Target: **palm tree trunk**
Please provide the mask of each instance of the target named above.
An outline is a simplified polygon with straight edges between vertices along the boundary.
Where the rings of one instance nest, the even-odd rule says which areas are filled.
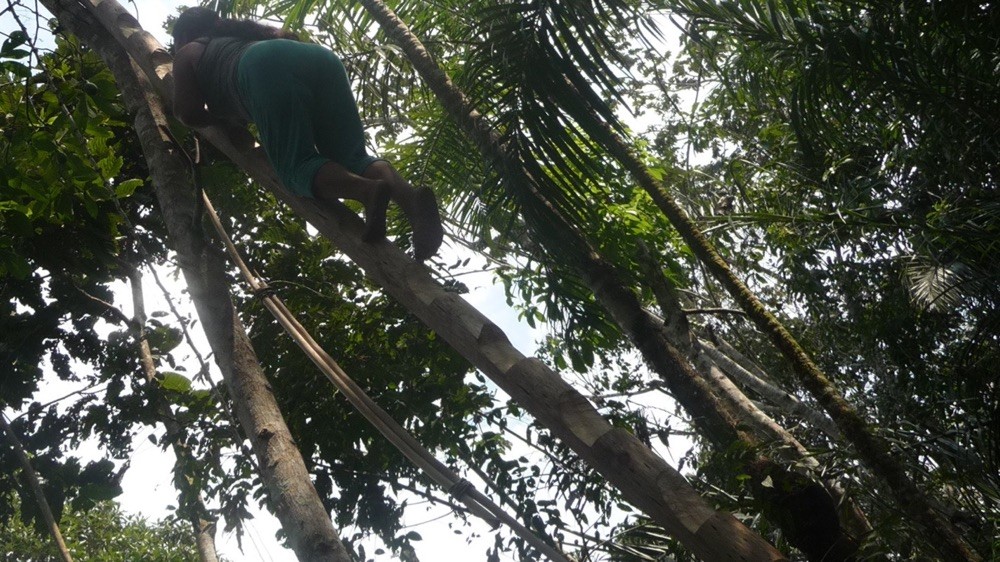
[[[685,299],[652,259],[647,248],[641,246],[640,261],[647,282],[664,317],[665,330],[672,343],[686,354],[717,395],[724,398],[732,409],[739,414],[742,423],[762,442],[770,444],[777,454],[793,467],[779,470],[775,464],[762,457],[748,463],[758,471],[749,470],[760,481],[766,476],[780,478],[798,491],[783,500],[770,489],[759,488],[758,492],[780,504],[786,513],[777,513],[772,508],[770,517],[787,520],[782,526],[790,542],[816,561],[851,560],[856,555],[861,539],[871,533],[872,527],[857,503],[847,496],[838,482],[820,477],[821,468],[818,462],[800,442],[745,395],[734,383],[742,382],[785,412],[796,415],[839,439],[837,428],[827,417],[797,400],[794,396],[765,382],[695,335],[682,307]],[[834,522],[825,524],[801,525],[802,521],[825,517],[832,521],[837,511],[844,528]],[[827,506],[827,514],[819,515],[821,504]],[[791,501],[806,496],[807,501]],[[785,474],[793,471],[805,474]],[[827,489],[824,495],[819,486]],[[811,490],[805,496],[803,490]]]
[[[889,486],[899,504],[934,537],[934,543],[947,558],[973,562],[982,560],[950,522],[934,509],[927,497],[914,483],[900,462],[893,458],[887,443],[873,433],[865,421],[818,368],[785,328],[735,275],[711,243],[619,137],[604,123],[606,132],[601,141],[651,196],[699,258],[789,361],[803,385],[825,409],[871,470]],[[479,114],[447,76],[433,61],[423,47],[398,17],[381,0],[360,0],[388,36],[398,43],[445,108],[466,131],[488,158],[500,164],[503,171],[516,171],[517,167],[503,154],[503,150]],[[632,299],[612,286],[614,278],[590,280],[592,287],[626,333],[636,334],[635,325],[643,323],[639,314],[626,300]],[[632,337],[648,361],[660,355],[673,356],[677,353],[668,349],[650,350]],[[592,270],[594,251],[587,249],[582,252],[581,268],[585,278]],[[565,237],[557,241],[564,246],[568,240],[580,239],[568,224],[562,223]],[[617,304],[607,302],[600,289],[619,293],[612,298],[622,297],[623,301]],[[677,357],[669,357],[666,363],[674,363]],[[618,304],[627,304],[627,309],[619,309]]]
[[[577,229],[532,188],[531,173],[506,154],[497,137],[464,95],[449,79],[399,18],[379,0],[360,0],[390,38],[400,45],[415,68],[449,113],[461,126],[489,160],[506,173],[506,180],[519,183],[519,193],[525,206],[534,210],[534,219],[526,215],[529,225],[544,231],[546,235],[536,237],[563,255],[572,255],[579,273],[611,316],[640,351],[648,364],[662,377],[705,435],[724,451],[740,441],[751,451],[762,443],[776,440],[797,445],[789,449],[807,457],[804,447],[756,408],[712,365],[706,365],[706,376],[701,376],[684,358],[676,347],[691,348],[690,335],[685,329],[671,337],[671,329],[646,311],[633,291],[623,283],[614,266],[603,259]],[[745,457],[745,467],[758,483],[779,477],[796,485],[786,489],[788,497],[782,497],[782,489],[769,490],[767,495],[792,514],[778,517],[789,539],[815,559],[850,559],[858,544],[845,536],[838,525],[831,501],[821,507],[814,504],[823,492],[810,495],[809,501],[801,501],[801,488],[817,489],[818,485],[768,459],[752,455]],[[796,523],[812,516],[822,507],[833,519],[832,524],[803,526]],[[747,422],[762,435],[760,440],[747,430]],[[840,558],[830,558],[832,545],[838,545],[835,550]]]
[[[350,562],[351,557],[339,538],[312,484],[301,455],[293,441],[244,329],[237,316],[230,298],[223,257],[207,243],[201,232],[199,211],[187,164],[161,130],[167,125],[162,100],[155,94],[145,76],[135,68],[128,55],[99,21],[116,29],[133,27],[135,20],[115,2],[91,5],[84,11],[72,0],[43,0],[43,4],[70,30],[100,54],[114,74],[129,110],[134,114],[134,125],[145,154],[162,214],[202,325],[234,404],[237,416],[253,447],[271,503],[299,560],[341,562]]]
[[[825,410],[868,468],[889,487],[898,504],[933,537],[931,541],[947,559],[975,562],[983,559],[965,540],[956,527],[935,509],[928,497],[910,477],[905,468],[893,455],[889,443],[875,433],[867,422],[820,369],[787,329],[736,275],[714,245],[660,183],[656,180],[630,147],[605,123],[592,115],[589,121],[603,129],[602,138],[598,139],[631,174],[638,184],[646,191],[703,264],[782,354],[803,386]]]
[[[785,560],[783,556],[769,544],[729,515],[713,510],[681,476],[630,433],[611,426],[584,397],[538,359],[525,357],[512,346],[503,331],[456,294],[448,291],[433,279],[425,267],[414,262],[391,243],[367,244],[360,241],[362,225],[358,217],[341,205],[322,205],[313,200],[296,198],[275,185],[273,176],[259,163],[247,162],[243,169],[257,170],[257,181],[270,181],[272,191],[334,243],[387,292],[478,368],[613,485],[632,503],[641,509],[701,559],[713,561],[736,560]]]

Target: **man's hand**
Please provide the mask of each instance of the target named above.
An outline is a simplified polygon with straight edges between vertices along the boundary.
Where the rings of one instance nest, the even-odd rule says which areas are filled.
[[[242,153],[248,152],[254,148],[256,144],[256,140],[246,127],[232,123],[225,123],[220,125],[220,128],[225,131],[236,150]]]

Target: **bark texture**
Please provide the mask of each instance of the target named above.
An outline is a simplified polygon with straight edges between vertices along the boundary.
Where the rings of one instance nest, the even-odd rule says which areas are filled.
[[[187,162],[174,148],[162,129],[167,123],[162,98],[156,94],[146,76],[134,66],[125,49],[119,44],[148,38],[131,15],[115,2],[85,3],[86,11],[70,0],[42,0],[65,27],[100,54],[115,76],[127,105],[134,118],[134,126],[144,151],[160,208],[199,317],[235,407],[237,417],[251,443],[272,508],[288,536],[289,543],[300,560],[340,562],[350,562],[351,557],[339,538],[314,488],[299,451],[293,441],[248,338],[231,301],[223,256],[209,245],[202,234],[199,209]],[[147,62],[170,60],[165,50],[158,48],[144,54]]]

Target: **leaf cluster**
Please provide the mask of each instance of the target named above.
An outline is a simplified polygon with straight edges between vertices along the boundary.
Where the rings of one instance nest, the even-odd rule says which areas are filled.
[[[787,310],[788,324],[823,367],[894,444],[923,484],[987,523],[973,524],[968,532],[983,544],[996,524],[996,511],[989,507],[997,489],[996,374],[986,363],[998,354],[995,244],[999,90],[995,80],[996,9],[982,5],[952,3],[846,2],[710,2],[683,0],[670,3],[683,21],[685,48],[675,85],[694,79],[708,86],[706,99],[687,129],[702,149],[711,149],[711,163],[694,170],[702,179],[692,184],[712,194],[701,205],[716,236],[742,251],[731,256],[773,301]],[[907,551],[904,524],[881,510],[877,499],[870,507],[889,550]],[[750,349],[761,349],[754,336],[732,324],[724,332]],[[779,377],[782,370],[767,353],[757,357]],[[959,475],[955,462],[971,468]],[[712,198],[729,200],[723,209]]]
[[[155,562],[193,562],[199,559],[192,535],[184,522],[170,518],[153,522],[124,514],[114,502],[102,501],[89,508],[69,511],[64,514],[60,528],[73,558],[82,562],[128,562],[136,560]],[[47,562],[62,560],[51,539],[20,523],[19,517],[0,523],[0,558],[7,560],[34,560]],[[27,508],[29,504],[16,501],[10,504],[15,511]]]

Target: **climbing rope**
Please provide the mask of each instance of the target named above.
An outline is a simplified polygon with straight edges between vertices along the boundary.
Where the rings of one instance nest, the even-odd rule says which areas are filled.
[[[224,227],[210,200],[198,181],[197,163],[180,144],[170,131],[166,130],[174,145],[188,160],[196,188],[199,192],[203,210],[207,213],[219,237],[223,242],[231,259],[240,271],[252,294],[258,297],[288,334],[338,390],[342,393],[361,415],[409,460],[458,501],[462,502],[470,512],[487,523],[495,530],[502,523],[539,552],[554,562],[571,562],[566,555],[531,532],[476,488],[437,459],[364,392],[298,321],[272,288],[254,274],[243,260]]]

